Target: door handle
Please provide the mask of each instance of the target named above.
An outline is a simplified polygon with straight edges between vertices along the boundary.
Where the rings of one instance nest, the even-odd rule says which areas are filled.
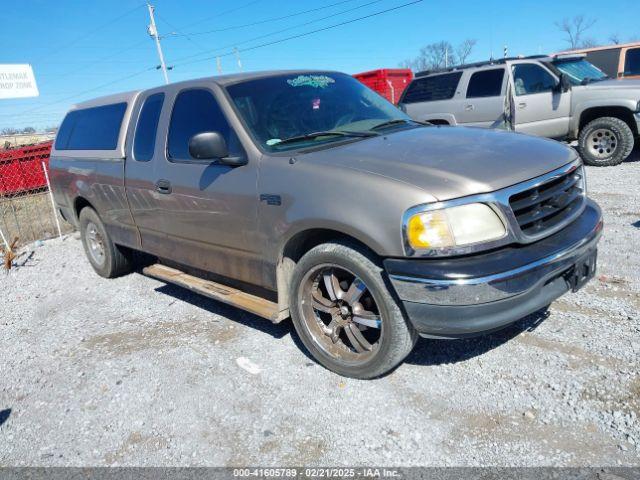
[[[465,106],[465,111],[472,111],[476,108],[475,107],[473,104],[469,104]]]
[[[527,107],[527,103],[526,102],[522,102],[518,104],[518,108],[523,109]]]
[[[167,180],[161,179],[156,182],[155,187],[156,187],[156,191],[162,194],[170,194],[172,190],[171,185],[171,183]]]

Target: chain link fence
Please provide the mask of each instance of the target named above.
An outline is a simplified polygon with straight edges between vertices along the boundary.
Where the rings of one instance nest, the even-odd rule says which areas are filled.
[[[71,226],[58,217],[58,211],[54,208],[48,185],[48,164],[52,141],[24,147],[0,150],[0,234],[2,245],[7,248],[17,238],[17,246],[23,245],[38,240],[42,240],[62,235],[71,231]]]

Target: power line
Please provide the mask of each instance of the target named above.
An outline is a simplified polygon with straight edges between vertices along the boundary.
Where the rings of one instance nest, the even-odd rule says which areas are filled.
[[[50,57],[70,47],[91,36],[96,32],[113,24],[132,13],[138,9],[146,5],[143,3],[127,11],[115,18],[97,27],[93,28],[89,31],[82,35],[76,38],[68,43],[54,49],[54,50],[47,53],[45,57]],[[39,61],[39,59],[35,59],[34,63]]]
[[[295,39],[304,37],[350,24],[381,15],[423,2],[423,0],[414,0],[409,2],[390,8],[352,19],[324,27],[268,42],[236,50],[242,52],[250,51],[281,43]],[[51,102],[17,114],[0,114],[2,116],[22,117],[31,113],[38,112],[43,108],[61,103],[109,86],[156,69],[151,67],[100,85],[53,102]],[[205,58],[179,64],[180,66],[202,62],[210,60],[218,56],[230,56],[235,54],[234,50],[221,55],[216,55]]]
[[[238,45],[242,45],[248,43],[299,28],[304,26],[311,25],[324,20],[332,18],[338,15],[342,15],[386,0],[374,0],[367,3],[348,9],[336,12],[331,15],[318,18],[292,26],[288,27],[265,34],[218,48],[210,51],[207,53],[212,53],[224,51],[230,48],[237,48]],[[184,60],[188,60],[203,55],[202,53],[198,53],[179,58],[175,62],[180,62]],[[174,66],[180,66],[188,63],[176,63]],[[241,52],[244,50],[240,49],[237,51]]]
[[[56,101],[41,105],[29,110],[24,111],[17,114],[6,114],[0,113],[0,116],[23,117],[30,114],[46,113],[40,111],[44,108],[62,103],[67,101],[129,79],[156,69],[155,67],[150,67],[97,86],[74,94]],[[147,3],[142,3],[104,24],[60,47],[48,54],[49,56],[76,44],[93,34],[97,30],[104,28],[116,22],[140,8],[147,7]],[[238,10],[259,2],[260,0],[254,0],[246,4],[227,10],[208,18],[192,24],[191,25],[199,24],[206,20],[224,15]],[[142,44],[145,40],[115,52],[95,61],[96,64],[101,61],[115,56],[124,51]],[[79,70],[63,75],[66,76],[72,75]]]
[[[240,49],[240,52],[250,51],[276,44],[303,37],[335,28],[380,15],[416,4],[420,3],[424,0],[415,0],[410,2],[394,7],[350,20],[318,29],[300,34],[288,37],[274,41],[250,47],[244,49]],[[226,56],[227,56],[233,53],[227,53]]]
[[[165,19],[161,15],[156,12],[156,16],[168,26],[172,29],[177,33],[172,32],[170,37],[166,37],[164,38],[182,37],[186,38],[189,42],[196,46],[199,49],[203,51],[207,51],[207,48],[203,46],[191,38],[191,36],[182,32],[181,30],[174,26]]]
[[[254,0],[242,5],[219,13],[209,17],[207,17],[196,22],[185,25],[181,27],[182,29],[186,28],[206,22],[214,18],[217,18],[224,15],[238,11],[252,5],[260,2],[262,0]]]
[[[377,16],[422,2],[424,0],[415,0],[398,6],[397,6],[360,17],[321,28],[295,35],[238,50],[240,52],[244,52],[258,49],[299,38],[307,36],[363,20]],[[182,66],[207,61],[215,57],[214,56],[178,64],[174,66]],[[236,53],[232,51],[219,55],[215,55],[220,57],[233,55]]]
[[[346,3],[352,2],[356,0],[343,0],[338,2],[327,5],[282,16],[270,18],[250,23],[205,31],[195,32],[189,32],[183,35],[188,36],[204,35],[214,33],[223,32],[245,28],[290,18],[326,9]]]
[[[150,71],[156,70],[156,67],[150,67],[131,74],[100,85],[83,91],[53,102],[51,102],[17,114],[0,114],[2,116],[7,116],[20,117],[32,113],[37,112],[43,108],[61,103],[95,91],[129,79]]]

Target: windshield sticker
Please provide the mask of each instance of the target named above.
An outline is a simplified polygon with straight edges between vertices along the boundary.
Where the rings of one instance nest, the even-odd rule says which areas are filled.
[[[325,88],[329,85],[335,83],[335,81],[333,78],[323,75],[301,75],[295,78],[287,80],[288,84],[294,87],[309,86],[315,88]]]
[[[270,139],[266,141],[266,144],[269,146],[277,145],[277,144],[281,143],[281,139],[273,138],[275,139]]]

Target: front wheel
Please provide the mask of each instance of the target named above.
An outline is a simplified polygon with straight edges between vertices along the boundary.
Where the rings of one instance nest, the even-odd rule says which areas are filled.
[[[623,121],[617,118],[611,117],[602,117],[591,121],[580,131],[578,143],[580,152],[583,160],[585,164],[593,166],[611,166],[621,164],[631,153],[634,146],[634,138],[633,133],[628,125]]]
[[[327,368],[343,376],[365,379],[381,376],[399,365],[411,351],[417,339],[417,334],[412,326],[406,319],[398,303],[385,283],[383,271],[374,257],[363,249],[340,243],[328,243],[317,246],[304,255],[295,268],[292,280],[290,309],[295,328],[305,346],[317,361]]]

